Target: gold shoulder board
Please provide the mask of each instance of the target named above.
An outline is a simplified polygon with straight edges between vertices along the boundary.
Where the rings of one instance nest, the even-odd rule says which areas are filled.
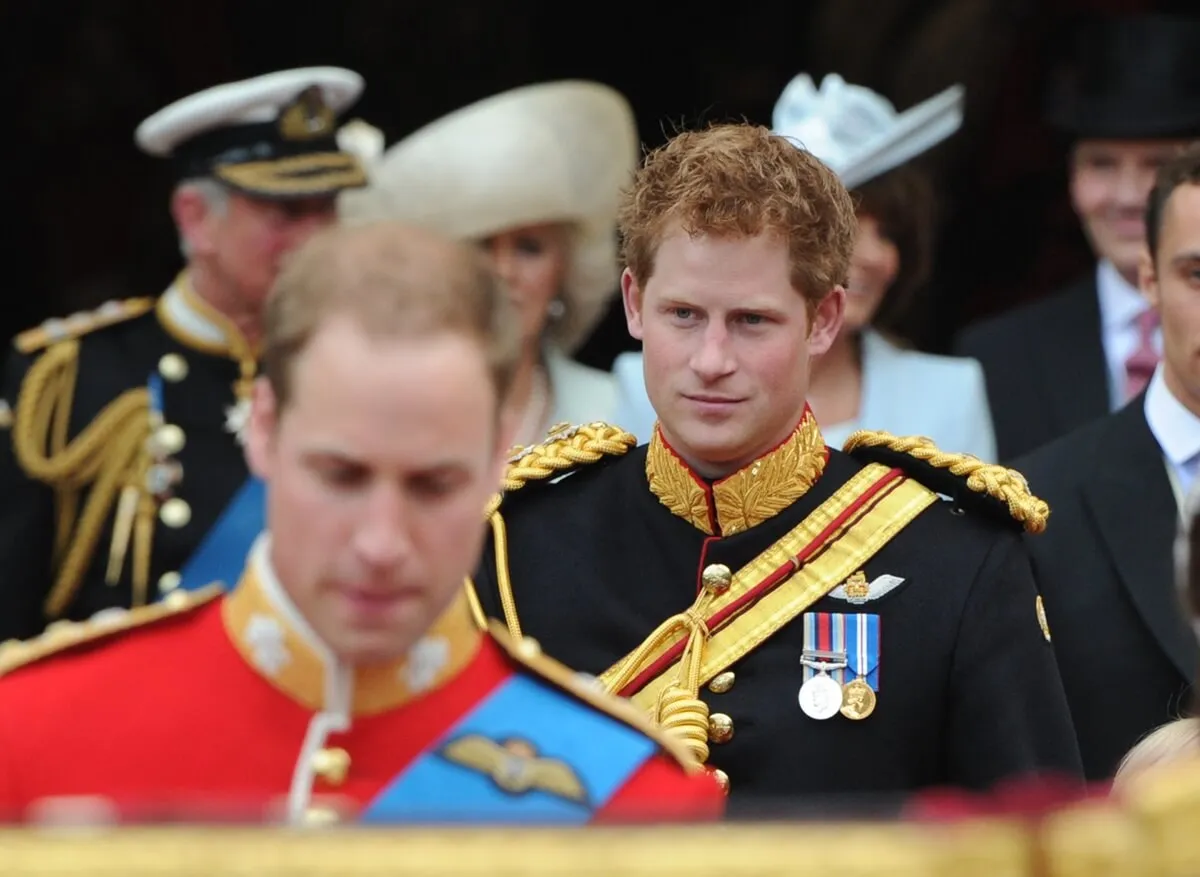
[[[141,316],[153,307],[156,300],[152,296],[110,301],[91,311],[81,311],[64,318],[52,318],[38,326],[22,332],[16,336],[14,343],[18,351],[24,354],[34,353],[56,342],[77,338],[102,328]]]
[[[222,594],[224,590],[218,583],[193,591],[177,591],[170,594],[161,602],[129,610],[105,610],[82,622],[61,621],[53,622],[41,635],[25,641],[11,640],[0,644],[0,678],[17,669],[84,644],[90,644],[165,619],[175,617],[206,604]]]
[[[546,481],[572,470],[610,458],[622,456],[638,444],[636,436],[600,421],[584,425],[555,424],[542,442],[532,446],[515,448],[511,451],[502,486],[503,493],[494,497],[486,510],[489,515],[498,508],[504,496],[520,489],[531,482]]]
[[[501,622],[491,620],[488,625],[488,632],[512,659],[532,674],[579,700],[644,734],[653,740],[683,768],[691,772],[698,772],[703,769],[683,743],[656,726],[644,712],[629,701],[603,691],[598,683],[545,655],[536,641],[529,637],[514,639]]]
[[[987,505],[974,506],[997,512],[1017,523],[1028,533],[1044,532],[1050,511],[1046,502],[1032,494],[1025,478],[1018,471],[999,465],[987,463],[971,455],[941,451],[930,439],[919,436],[895,436],[884,431],[859,430],[848,437],[842,450],[858,458],[904,469],[909,475],[934,491],[963,500],[969,496],[960,489],[964,486]]]

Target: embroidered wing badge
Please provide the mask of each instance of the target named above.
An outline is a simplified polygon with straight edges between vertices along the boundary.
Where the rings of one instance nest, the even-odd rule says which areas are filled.
[[[539,791],[582,805],[588,806],[588,795],[581,780],[573,769],[561,760],[540,757],[532,744],[520,739],[507,739],[500,743],[478,734],[470,734],[451,741],[442,748],[440,755],[452,763],[488,775],[501,790],[513,795],[521,795],[533,791]]]

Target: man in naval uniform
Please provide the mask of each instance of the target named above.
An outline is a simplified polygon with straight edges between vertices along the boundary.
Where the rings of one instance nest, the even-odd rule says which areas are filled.
[[[265,486],[269,529],[256,541],[237,587],[173,593],[159,604],[68,624],[0,651],[0,810],[17,819],[53,819],[81,796],[100,796],[118,819],[193,818],[204,813],[324,824],[333,821],[543,821],[576,824],[598,820],[717,816],[725,803],[719,787],[685,750],[626,703],[601,694],[524,642],[481,631],[461,584],[479,559],[485,528],[482,512],[499,479],[511,425],[499,415],[519,356],[518,323],[503,289],[476,251],[399,225],[328,229],[315,236],[285,267],[265,312],[264,377],[256,382],[246,453]]]
[[[810,357],[825,351],[840,326],[856,223],[853,202],[833,172],[792,142],[757,126],[732,125],[681,134],[648,157],[621,209],[624,303],[630,332],[643,343],[647,388],[659,420],[648,446],[603,423],[563,429],[514,455],[491,522],[492,538],[474,584],[484,612],[538,641],[546,653],[598,678],[598,685],[630,698],[686,741],[730,789],[732,805],[762,807],[770,800],[838,794],[887,795],[945,783],[981,788],[1018,774],[1049,771],[1079,777],[1079,756],[1021,531],[1043,529],[1048,511],[1014,471],[936,449],[927,441],[859,431],[843,453],[827,448],[805,401]]]
[[[166,592],[236,576],[250,541],[261,527],[261,491],[247,472],[239,436],[257,366],[261,307],[283,256],[335,218],[335,197],[342,189],[366,184],[358,159],[336,147],[336,119],[362,92],[362,78],[347,69],[321,67],[291,70],[215,87],[176,102],[142,122],[135,139],[144,152],[172,161],[177,182],[169,203],[187,266],[162,296],[109,302],[94,311],[51,320],[18,336],[6,361],[0,392],[0,521],[0,640],[33,636],[53,620],[82,619],[107,607],[147,604]]]

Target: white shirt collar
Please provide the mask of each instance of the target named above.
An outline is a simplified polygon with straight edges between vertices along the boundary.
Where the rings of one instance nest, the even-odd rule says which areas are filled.
[[[1102,325],[1105,329],[1122,329],[1132,325],[1138,316],[1149,308],[1149,304],[1139,290],[1125,279],[1108,260],[1101,260],[1097,266],[1096,282]]]
[[[1200,453],[1200,418],[1183,405],[1170,391],[1165,383],[1161,364],[1155,371],[1147,389],[1144,408],[1148,425],[1168,461],[1176,467],[1180,467]]]

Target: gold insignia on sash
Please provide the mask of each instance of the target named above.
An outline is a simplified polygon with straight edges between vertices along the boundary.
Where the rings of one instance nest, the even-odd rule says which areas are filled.
[[[532,744],[520,739],[508,739],[498,742],[477,734],[470,734],[451,741],[442,748],[440,754],[448,761],[488,775],[501,790],[514,795],[520,795],[533,791],[540,791],[586,806],[589,799],[582,782],[574,770],[561,760],[540,757]]]
[[[1044,637],[1047,642],[1052,642],[1051,634],[1042,596],[1038,595],[1035,602],[1036,616]]]
[[[1029,533],[1038,534],[1045,530],[1050,511],[1047,503],[1031,493],[1028,483],[1020,472],[1003,466],[987,463],[971,455],[941,451],[931,439],[919,436],[899,437],[883,431],[859,430],[846,439],[843,450],[847,453],[865,449],[879,448],[896,453],[906,455],[935,469],[943,469],[963,480],[970,491],[991,497],[1007,509],[1009,515]],[[920,472],[910,472],[915,477],[920,478]]]
[[[826,460],[824,439],[811,412],[807,411],[793,433],[780,445],[739,470],[714,482],[709,490],[705,483],[673,450],[656,427],[647,451],[646,472],[649,488],[666,508],[708,535],[727,536],[747,530],[777,515],[806,493],[822,474]]]

